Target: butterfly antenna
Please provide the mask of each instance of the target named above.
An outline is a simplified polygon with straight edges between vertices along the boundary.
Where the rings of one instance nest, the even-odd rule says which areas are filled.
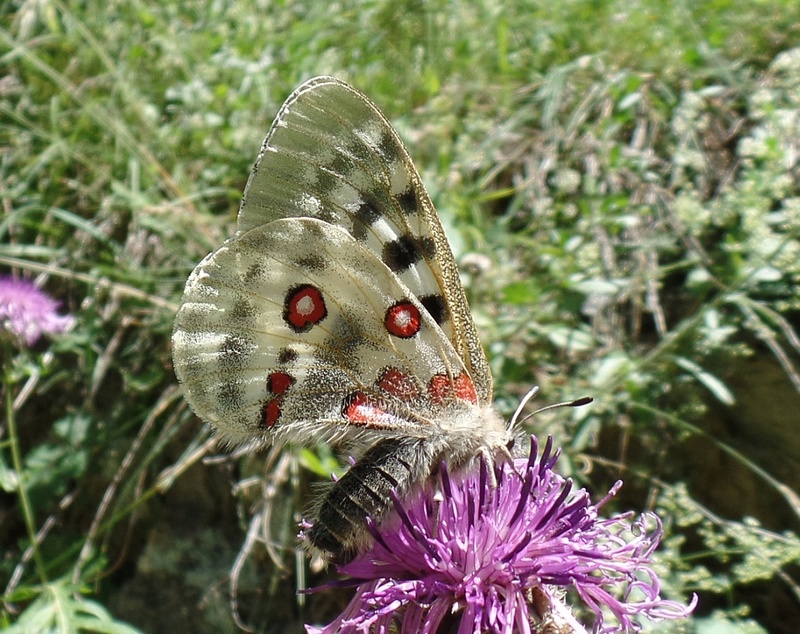
[[[519,421],[520,426],[528,420],[541,413],[551,410],[564,407],[578,407],[586,405],[593,401],[592,397],[585,396],[577,399],[551,404],[541,408],[527,415]],[[512,418],[512,424],[516,424],[517,415],[521,409],[530,399],[529,396],[533,390],[538,391],[538,386],[537,388],[533,388],[523,400]]]
[[[518,422],[518,419],[528,402],[537,395],[540,389],[539,386],[534,386],[528,391],[519,404],[514,413],[511,419],[510,424],[510,429],[515,429]]]

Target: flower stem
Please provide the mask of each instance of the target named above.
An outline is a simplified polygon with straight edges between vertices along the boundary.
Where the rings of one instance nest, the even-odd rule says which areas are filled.
[[[13,381],[11,374],[10,363],[4,363],[3,381],[5,390],[6,419],[8,428],[9,442],[11,448],[12,462],[16,477],[17,492],[31,547],[39,578],[42,583],[48,583],[46,568],[39,547],[36,532],[34,512],[27,492],[23,470],[23,465],[19,442],[19,438],[14,413],[12,390]],[[9,350],[5,349],[6,361],[10,360]]]

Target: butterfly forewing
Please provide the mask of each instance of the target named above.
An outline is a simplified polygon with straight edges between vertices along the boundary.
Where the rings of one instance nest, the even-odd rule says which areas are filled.
[[[281,109],[264,143],[246,188],[239,214],[238,229],[240,234],[279,218],[313,217],[343,228],[359,243],[376,254],[405,285],[440,327],[462,359],[473,380],[480,403],[489,404],[492,397],[491,375],[472,320],[452,253],[433,206],[401,140],[388,121],[368,98],[348,85],[334,78],[319,77],[304,84],[293,93]]]

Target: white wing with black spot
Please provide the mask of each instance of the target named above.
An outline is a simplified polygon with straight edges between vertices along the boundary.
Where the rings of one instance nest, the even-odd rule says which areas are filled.
[[[445,334],[411,292],[383,262],[341,228],[309,217],[276,220],[236,236],[204,260],[190,276],[176,321],[173,339],[176,372],[194,412],[233,439],[261,438],[281,441],[287,437],[300,445],[320,440],[336,441],[375,433],[398,432],[405,436],[428,435],[445,410],[475,404],[478,399],[463,363]]]
[[[461,285],[458,270],[438,216],[405,147],[390,123],[365,95],[333,77],[318,77],[303,84],[290,96],[280,110],[262,146],[259,156],[246,187],[238,218],[240,234],[279,218],[313,217],[345,229],[354,239],[379,257],[406,286],[436,322],[462,358],[482,404],[492,403],[492,377]]]

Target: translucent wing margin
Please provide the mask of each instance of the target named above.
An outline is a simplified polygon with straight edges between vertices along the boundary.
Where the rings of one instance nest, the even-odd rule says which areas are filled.
[[[361,245],[372,251],[403,283],[442,330],[464,362],[475,386],[480,404],[489,404],[492,399],[492,378],[461,284],[455,260],[434,208],[407,151],[391,124],[365,95],[333,77],[317,77],[300,86],[283,105],[264,142],[247,184],[238,217],[238,236],[280,218],[316,218],[344,229]]]

